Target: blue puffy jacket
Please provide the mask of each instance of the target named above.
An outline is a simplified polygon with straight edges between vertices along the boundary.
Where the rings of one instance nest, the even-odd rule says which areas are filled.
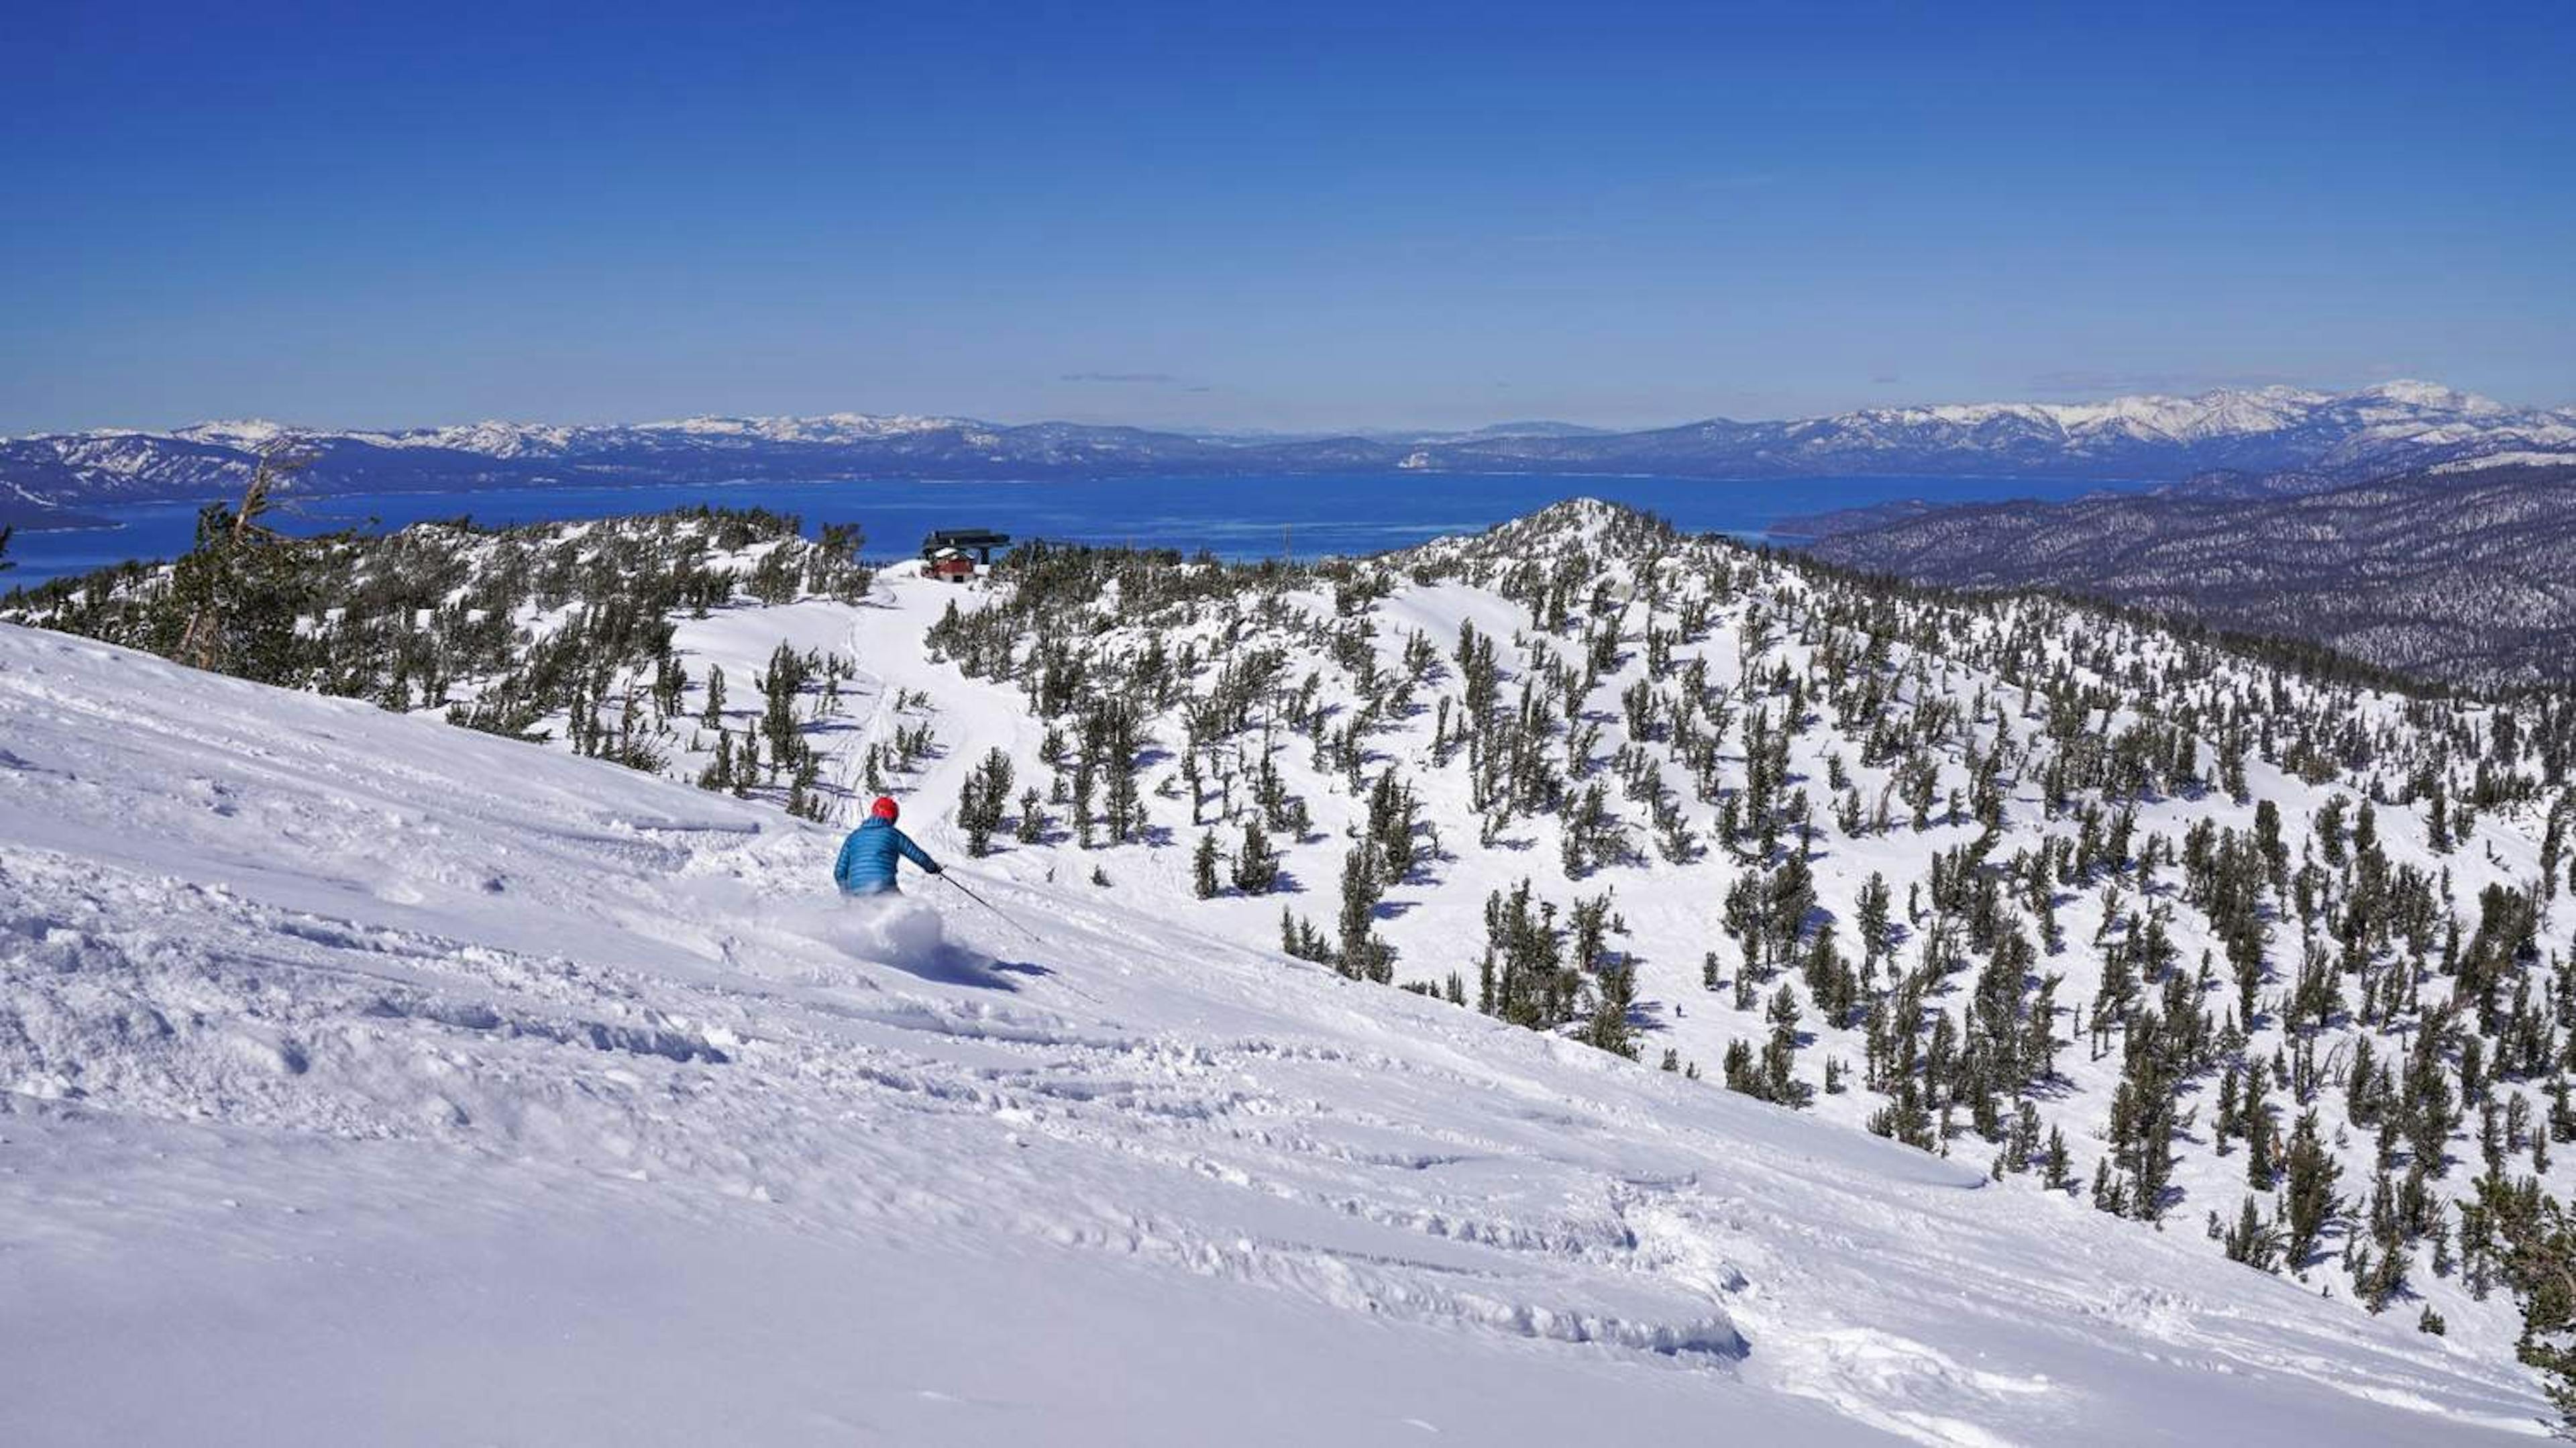
[[[886,819],[870,817],[848,836],[839,854],[833,876],[841,891],[850,895],[895,892],[898,856],[911,860],[916,866],[935,876],[942,868],[906,834]]]

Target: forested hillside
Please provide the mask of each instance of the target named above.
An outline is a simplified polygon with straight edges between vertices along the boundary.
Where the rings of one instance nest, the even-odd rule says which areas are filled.
[[[2576,724],[2556,694],[2499,704],[2387,688],[2286,650],[2240,650],[2051,598],[1926,595],[1670,529],[1622,509],[1572,503],[1481,535],[1349,563],[1229,567],[1157,553],[1026,548],[988,580],[953,589],[903,566],[864,581],[832,551],[700,516],[598,531],[359,545],[309,556],[258,633],[293,662],[265,676],[455,717],[832,817],[852,795],[896,787],[933,851],[977,857],[1583,1044],[1970,1164],[2012,1191],[2054,1195],[2420,1329],[2425,1352],[2552,1361],[2572,1304],[2561,1286],[2576,1039],[2567,776]],[[171,652],[189,565],[21,597],[17,617]],[[523,665],[573,622],[596,638],[560,686],[531,682]],[[400,607],[355,604],[319,576],[377,569]],[[495,588],[486,571],[510,557],[561,589]],[[449,571],[394,588],[414,552]]]
[[[2216,629],[2309,640],[2392,670],[2483,691],[2566,686],[2576,681],[2576,466],[2530,454],[2521,459],[2449,465],[2365,484],[2299,491],[2300,479],[2238,497],[2187,487],[2149,496],[2098,495],[2062,505],[2025,502],[1933,508],[1849,519],[1808,546],[1817,558],[1936,585],[1984,589],[2044,588],[2141,608]]]

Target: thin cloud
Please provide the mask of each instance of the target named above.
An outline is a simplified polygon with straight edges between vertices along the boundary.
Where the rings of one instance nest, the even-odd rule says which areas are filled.
[[[1070,383],[1154,386],[1169,386],[1177,384],[1181,380],[1172,374],[1157,372],[1116,372],[1095,371],[1062,374],[1059,380]]]

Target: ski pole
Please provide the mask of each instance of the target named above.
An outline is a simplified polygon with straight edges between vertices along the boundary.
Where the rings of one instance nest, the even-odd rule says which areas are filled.
[[[1042,938],[996,907],[944,870],[939,877],[956,887],[970,899],[1029,937],[1032,941],[1043,944]]]

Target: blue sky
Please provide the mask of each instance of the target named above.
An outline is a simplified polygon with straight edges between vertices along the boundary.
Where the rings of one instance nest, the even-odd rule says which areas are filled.
[[[2526,403],[2576,400],[2576,7],[1757,5],[781,5],[219,6],[16,0],[0,9],[11,96],[0,110],[0,431],[266,415],[323,425],[410,425],[490,416],[604,422],[703,412],[925,411],[1240,427],[1459,425],[1544,416],[1611,424],[1793,415],[1878,403],[2428,377]]]

